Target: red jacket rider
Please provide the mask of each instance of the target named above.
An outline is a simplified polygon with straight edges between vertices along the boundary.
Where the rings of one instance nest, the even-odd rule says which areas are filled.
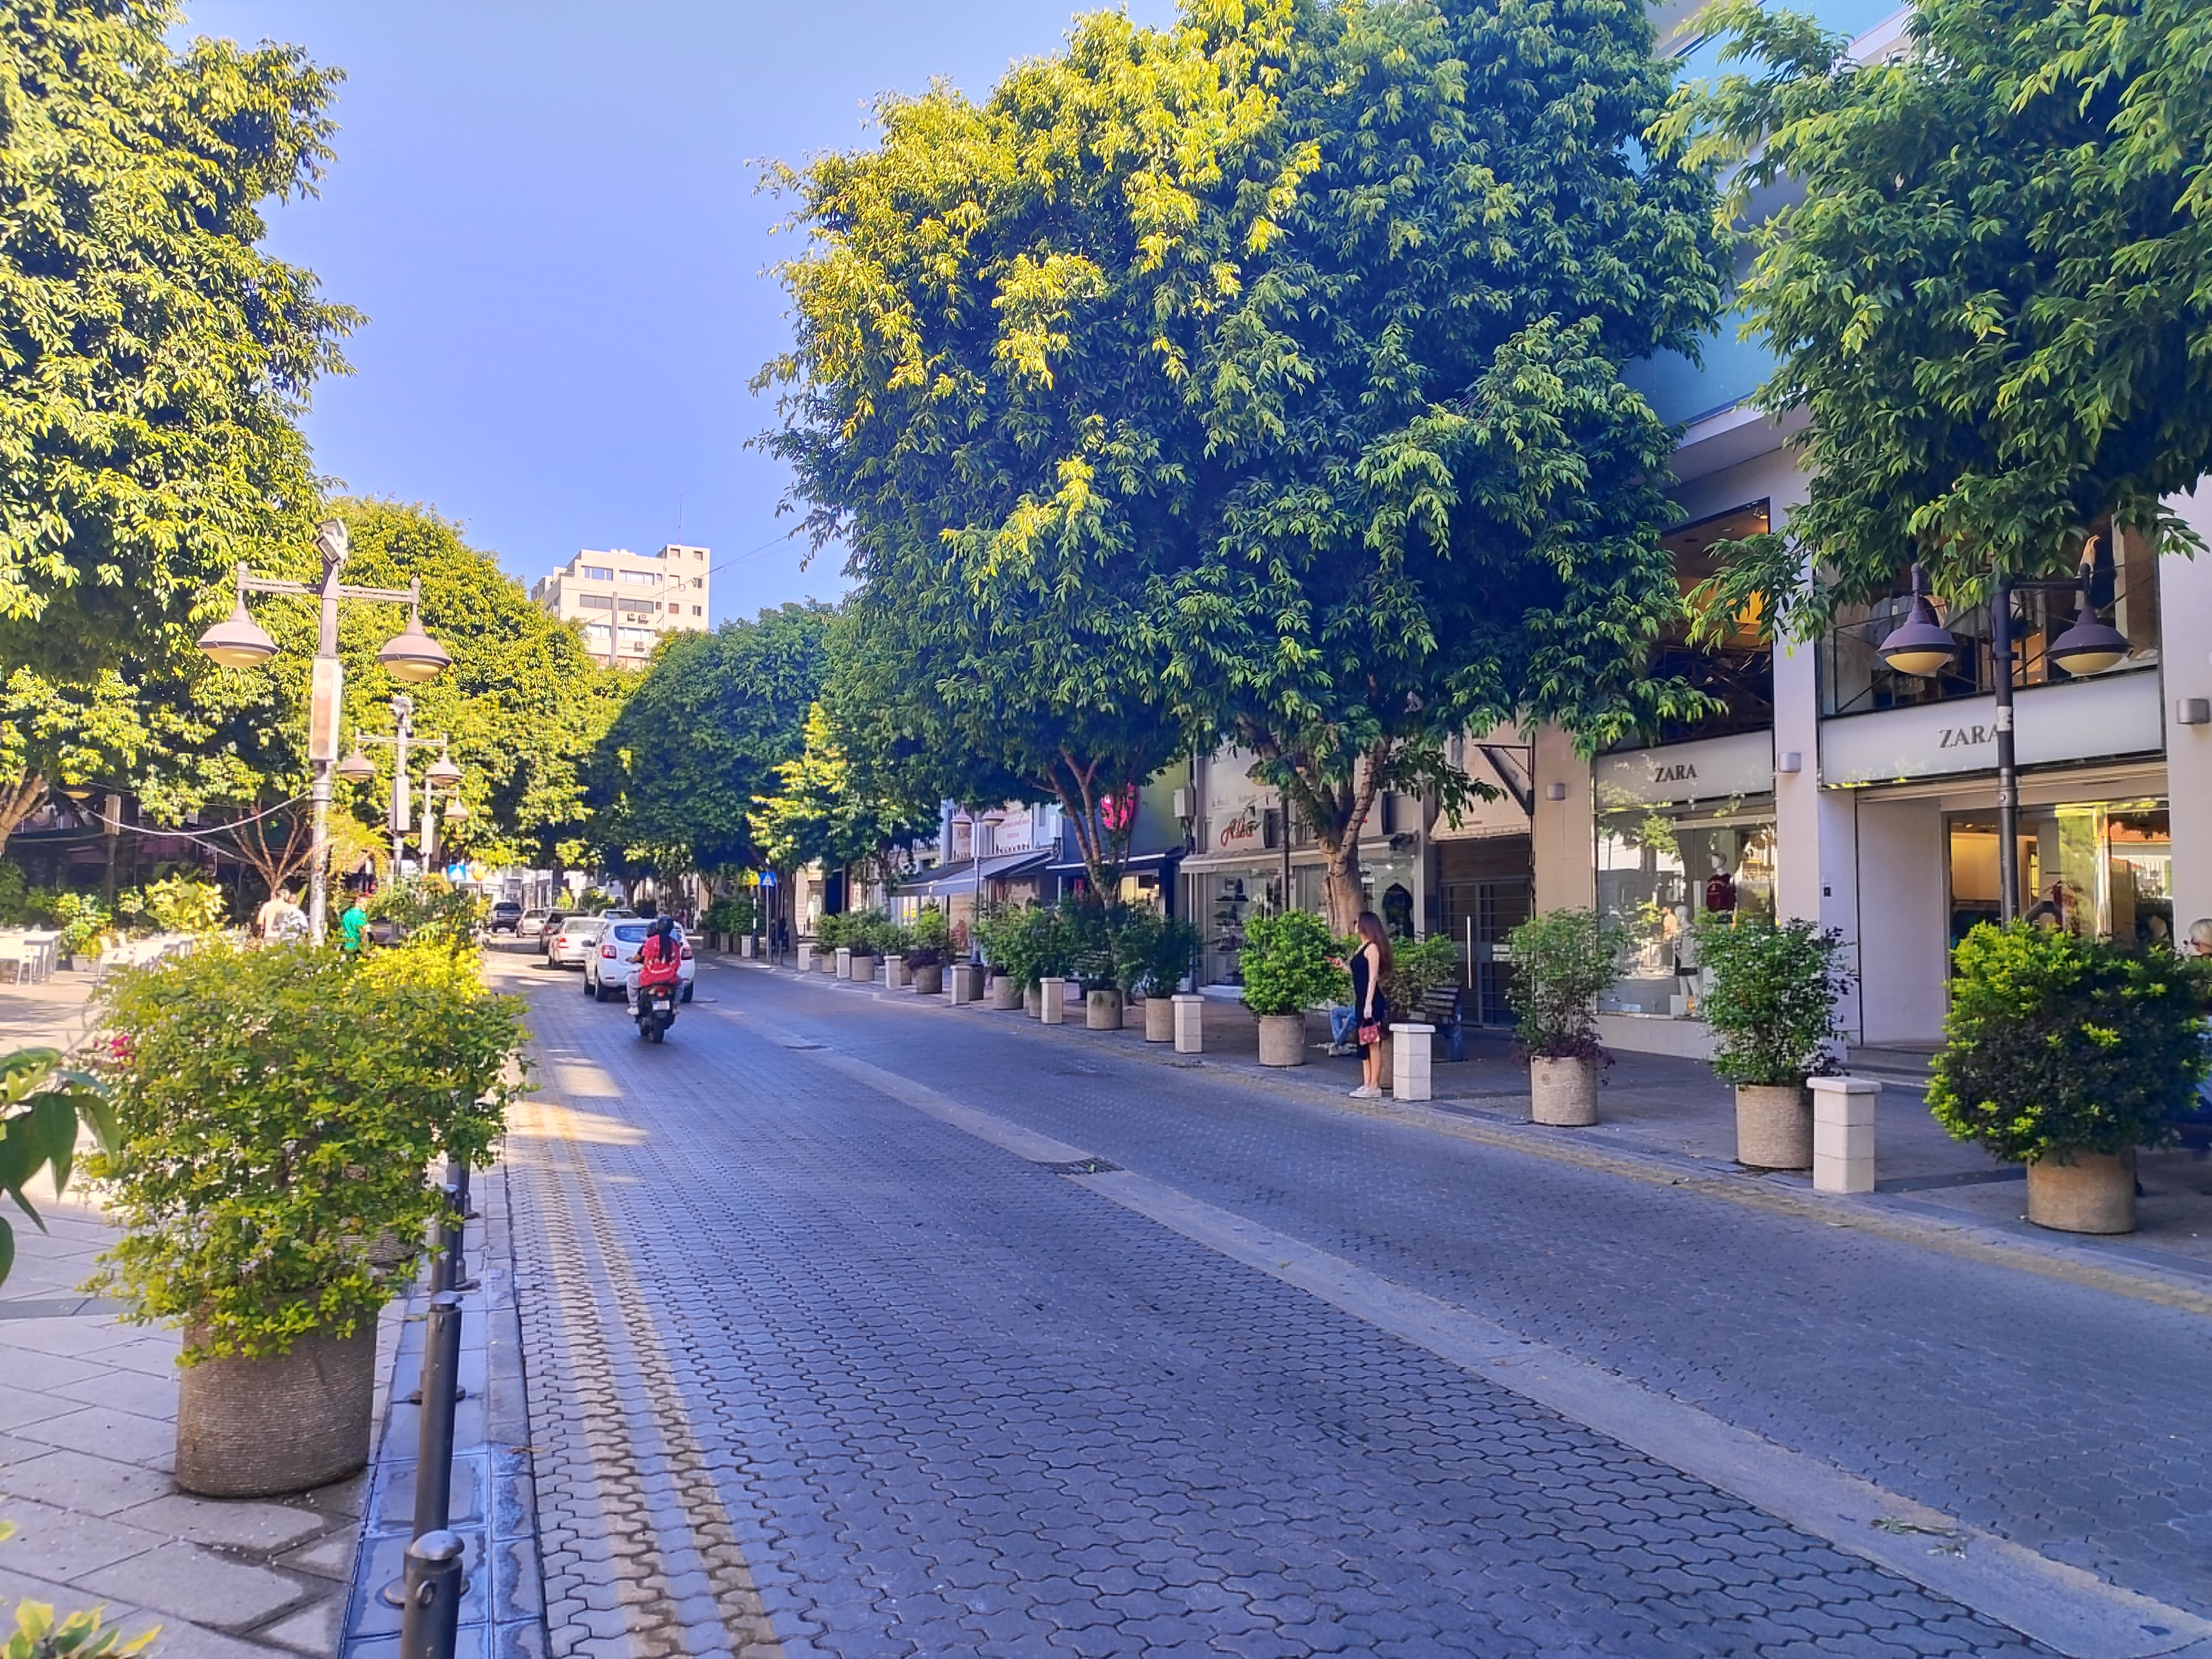
[[[659,918],[641,948],[635,983],[639,990],[678,984],[680,977],[679,965],[682,948],[671,918]]]

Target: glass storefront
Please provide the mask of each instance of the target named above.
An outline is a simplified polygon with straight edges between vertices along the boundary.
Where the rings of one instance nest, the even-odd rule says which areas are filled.
[[[2173,937],[2171,823],[2166,801],[2146,799],[2021,808],[2017,846],[2023,914],[2027,919],[2080,935],[2143,945]],[[1996,921],[1999,911],[1999,843],[1994,808],[1948,816],[1950,939],[1955,945],[1978,922]]]
[[[1621,976],[1602,1003],[1605,1012],[1687,1018],[1693,1016],[1702,988],[1690,928],[1708,914],[1775,914],[1776,823],[1771,795],[1683,807],[1628,806],[1601,813],[1597,826],[1597,896],[1601,915],[1629,935],[1621,957]]]
[[[1242,984],[1240,961],[1248,923],[1255,916],[1272,914],[1281,900],[1279,863],[1208,872],[1190,877],[1195,900],[1191,916],[1204,941],[1200,983]]]

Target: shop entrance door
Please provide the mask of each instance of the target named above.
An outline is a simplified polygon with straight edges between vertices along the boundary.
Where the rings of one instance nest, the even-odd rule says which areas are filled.
[[[1509,933],[1532,914],[1532,884],[1524,877],[1446,883],[1442,889],[1443,925],[1460,951],[1466,1017],[1473,1023],[1492,1027],[1513,1024],[1510,1003],[1512,968],[1501,950]]]

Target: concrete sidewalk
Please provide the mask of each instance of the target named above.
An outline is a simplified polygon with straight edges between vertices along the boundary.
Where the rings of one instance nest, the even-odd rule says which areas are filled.
[[[172,1480],[179,1332],[123,1323],[112,1307],[78,1291],[116,1231],[80,1182],[58,1200],[43,1181],[27,1194],[47,1223],[44,1234],[9,1206],[19,1254],[0,1294],[0,1516],[19,1529],[0,1549],[0,1613],[25,1599],[52,1604],[58,1614],[103,1604],[109,1621],[132,1633],[160,1626],[154,1659],[238,1659],[271,1653],[335,1655],[366,1478],[361,1477],[280,1501],[209,1501],[181,1494]],[[0,990],[0,1048],[75,1045],[91,976],[64,975],[43,985]],[[395,1307],[379,1333],[380,1421],[400,1322]]]

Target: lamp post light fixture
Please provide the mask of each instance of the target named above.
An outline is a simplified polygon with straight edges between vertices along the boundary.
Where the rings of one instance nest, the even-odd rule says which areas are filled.
[[[321,581],[314,585],[255,577],[241,562],[236,571],[237,602],[230,617],[204,632],[198,647],[222,667],[259,667],[276,654],[276,641],[253,621],[245,601],[248,592],[319,598],[319,611],[308,735],[308,757],[313,770],[313,835],[310,860],[309,937],[319,945],[326,939],[328,913],[329,815],[334,774],[337,773],[343,678],[337,647],[338,611],[343,599],[406,605],[410,614],[407,628],[380,651],[380,660],[396,678],[417,683],[432,678],[450,662],[450,655],[420,627],[420,579],[404,590],[349,586],[337,580],[350,548],[343,522],[332,518],[319,525],[315,544],[324,561]]]
[[[2091,537],[2084,550],[2081,570],[2075,578],[2019,580],[2000,572],[1995,578],[1990,605],[1994,735],[1996,754],[2000,921],[2009,925],[2021,913],[2018,848],[2018,773],[2015,741],[2012,596],[2015,591],[2079,592],[2075,619],[2049,647],[2045,658],[2074,676],[2093,675],[2118,665],[2132,649],[2125,635],[2096,618],[2089,593],[2098,539]],[[1893,671],[1917,678],[1933,677],[1956,658],[1960,643],[1936,621],[1919,564],[1912,566],[1912,606],[1906,621],[1885,638],[1878,653]]]

